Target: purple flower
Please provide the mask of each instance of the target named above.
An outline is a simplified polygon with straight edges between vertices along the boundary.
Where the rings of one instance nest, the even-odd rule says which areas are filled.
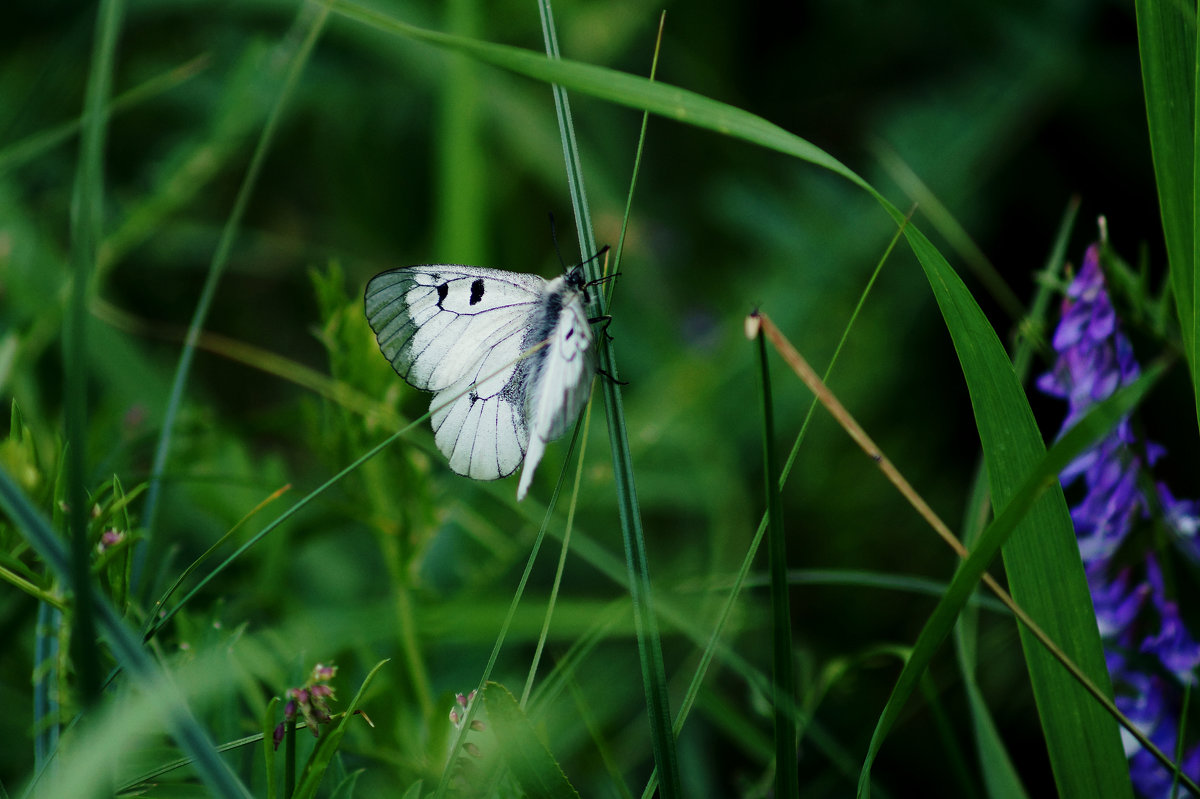
[[[1159,498],[1163,508],[1164,520],[1186,552],[1194,560],[1200,560],[1200,538],[1197,534],[1200,530],[1200,503],[1194,500],[1177,500],[1165,484],[1159,482],[1156,486]]]
[[[1162,574],[1156,559],[1151,556],[1146,559],[1147,581],[1152,588],[1153,602],[1157,608],[1161,623],[1159,634],[1144,639],[1140,650],[1155,655],[1167,670],[1183,683],[1194,687],[1197,683],[1195,671],[1200,664],[1200,644],[1192,637],[1183,624],[1177,603],[1167,598]]]
[[[1077,532],[1081,556],[1086,563],[1108,560],[1124,540],[1130,530],[1142,500],[1137,481],[1139,461],[1135,457],[1126,464],[1117,458],[1095,462],[1088,470],[1086,476],[1088,491],[1083,500],[1070,511]]]
[[[303,717],[308,728],[314,737],[319,737],[319,727],[332,721],[328,701],[335,699],[333,689],[325,681],[336,675],[336,667],[317,664],[304,686],[286,689],[285,694],[289,701],[285,704],[284,717],[285,722],[276,727],[273,735],[274,745],[276,750],[284,737],[285,723],[294,720],[299,716]]]
[[[1122,632],[1128,628],[1138,613],[1145,599],[1150,593],[1151,588],[1143,583],[1131,588],[1129,584],[1131,575],[1129,568],[1122,569],[1114,580],[1108,582],[1104,581],[1106,570],[1103,563],[1093,563],[1087,567],[1087,575],[1101,637],[1107,639],[1115,639]]]
[[[1153,557],[1145,555],[1145,582],[1136,582],[1137,564],[1122,566],[1113,577],[1113,559],[1120,548],[1124,562],[1133,528],[1153,509],[1161,507],[1165,524],[1188,555],[1200,562],[1200,502],[1176,499],[1165,485],[1156,485],[1157,497],[1147,497],[1142,487],[1149,484],[1148,471],[1166,452],[1155,442],[1139,441],[1128,418],[1124,418],[1103,440],[1069,464],[1059,477],[1065,487],[1082,481],[1083,496],[1071,509],[1108,666],[1118,692],[1116,703],[1134,725],[1163,751],[1173,755],[1178,749],[1180,685],[1197,685],[1196,672],[1200,664],[1200,645],[1184,627],[1177,603],[1167,596],[1161,569]],[[1068,409],[1061,431],[1069,429],[1095,405],[1138,377],[1141,372],[1128,339],[1121,331],[1100,265],[1100,244],[1088,247],[1081,267],[1065,294],[1061,319],[1052,340],[1057,357],[1052,369],[1036,382],[1042,392],[1067,400]],[[1174,777],[1125,730],[1121,734],[1137,794],[1152,799],[1169,797]],[[1142,661],[1130,655],[1140,651],[1156,658],[1177,681],[1140,671]],[[1180,768],[1194,778],[1200,775],[1200,745],[1187,751]]]

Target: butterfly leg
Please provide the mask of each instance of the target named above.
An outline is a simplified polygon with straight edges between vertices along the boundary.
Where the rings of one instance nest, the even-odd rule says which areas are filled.
[[[628,386],[629,382],[618,379],[609,374],[607,371],[598,368],[597,373],[616,385],[624,386]]]
[[[613,317],[610,315],[605,314],[600,316],[592,317],[588,319],[589,324],[602,324],[600,331],[605,335],[606,339],[610,341],[614,340],[608,330],[611,324]]]

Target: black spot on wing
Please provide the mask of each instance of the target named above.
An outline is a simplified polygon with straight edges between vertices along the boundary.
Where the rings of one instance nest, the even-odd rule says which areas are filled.
[[[448,295],[448,290],[449,282],[442,282],[437,287],[438,298],[437,305],[441,309],[443,302]]]
[[[481,279],[476,279],[472,282],[469,303],[472,307],[477,304],[482,300],[484,293],[484,281]]]

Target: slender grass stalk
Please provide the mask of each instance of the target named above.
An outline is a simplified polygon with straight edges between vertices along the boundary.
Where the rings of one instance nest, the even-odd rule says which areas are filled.
[[[719,647],[720,639],[742,590],[748,583],[747,577],[767,529],[769,513],[764,511],[752,540],[708,639],[674,722],[673,731],[678,735],[697,698],[711,662]],[[827,382],[855,323],[882,269],[899,241],[903,230],[903,226],[895,233],[878,261],[849,318],[824,374],[822,380]],[[814,396],[800,427],[786,463],[778,477],[779,490],[785,486],[819,402]],[[657,770],[648,781],[642,799],[649,799],[657,785]],[[794,706],[789,702],[784,709],[799,719]],[[853,776],[853,771],[845,768],[846,775]],[[812,725],[806,723],[805,728],[806,734]],[[794,579],[789,575],[789,583]]]
[[[658,630],[641,518],[616,366],[615,351],[610,338],[602,335],[599,350],[600,368],[612,379],[602,380],[614,468],[614,475],[638,644],[655,760],[658,767],[663,799],[673,799],[682,795],[664,659]],[[581,260],[597,251],[584,184],[583,173],[566,90],[560,84],[552,83],[570,190],[581,247]],[[561,59],[549,0],[538,0],[546,52],[551,62]],[[607,310],[603,292],[596,292],[597,316],[606,316]],[[600,267],[593,261],[587,265],[590,280],[601,278]]]
[[[266,789],[266,799],[278,799],[278,784],[275,765],[276,761],[276,747],[274,739],[276,712],[281,703],[280,697],[275,696],[267,703],[262,716],[260,739],[262,744]]]
[[[484,160],[488,145],[481,140],[482,89],[477,62],[461,54],[446,54],[448,61],[439,93],[437,149],[436,156],[438,173],[435,249],[445,259],[450,252],[457,263],[480,263],[486,254],[488,193],[485,177],[489,171]],[[448,0],[443,4],[447,29],[461,35],[474,36],[479,33],[481,12],[479,0]]]
[[[751,337],[757,343],[763,423],[762,427],[765,494],[769,556],[772,641],[773,648],[772,695],[774,709],[775,775],[775,797],[798,798],[797,749],[796,726],[792,713],[785,710],[794,704],[795,694],[786,537],[783,519],[778,466],[774,442],[775,432],[770,378],[765,337],[758,334],[756,324]]]
[[[295,793],[296,781],[296,739],[297,725],[296,718],[285,721],[285,746],[284,779],[284,799],[292,799]]]
[[[978,799],[979,795],[967,764],[967,760],[963,752],[963,742],[954,729],[940,699],[938,688],[929,672],[925,672],[919,682],[921,693],[930,711],[942,750],[946,752],[947,770],[952,777],[957,788],[957,795],[966,799]]]
[[[590,426],[592,405],[589,401],[583,424],[583,434],[577,466],[574,490],[563,537],[561,553],[548,607],[545,623],[539,638],[525,687],[520,700],[520,707],[525,708],[536,672],[539,659],[548,633],[550,618],[560,585],[563,572],[579,489],[582,482],[582,470]],[[620,234],[614,260],[618,263],[622,253],[642,156],[649,117],[648,113],[643,113],[634,162]],[[665,10],[660,16],[660,21],[651,68],[650,79],[655,77],[665,17]],[[615,289],[615,281],[607,281],[607,310],[611,312],[611,303]],[[604,277],[608,276],[607,259],[604,260]]]
[[[63,339],[64,389],[64,410],[67,442],[66,451],[67,505],[72,544],[72,567],[70,581],[76,598],[71,649],[82,703],[89,706],[99,700],[101,675],[96,639],[90,572],[91,555],[88,538],[89,503],[86,487],[86,442],[88,361],[87,356],[87,294],[102,232],[104,189],[103,159],[108,119],[105,110],[110,97],[117,39],[124,8],[123,0],[105,0],[99,6],[83,116],[85,120],[80,142],[79,162],[72,198],[71,225],[73,280]]]
[[[284,80],[262,131],[215,251],[180,354],[151,468],[150,484],[143,512],[143,525],[147,539],[140,543],[135,554],[133,573],[133,586],[138,587],[149,541],[155,532],[163,479],[170,451],[175,422],[182,404],[184,392],[200,334],[207,317],[262,167],[286,108],[305,65],[327,21],[330,6],[305,2],[299,9],[295,23],[297,29],[308,28],[292,54]]]
[[[629,188],[617,245],[614,257],[614,270],[618,269],[621,261],[640,169],[650,114],[648,111],[643,111]],[[662,10],[660,17],[650,71],[649,79],[652,83],[656,78],[666,14],[666,10]],[[606,311],[611,315],[617,280],[607,282],[607,294]]]
[[[561,542],[560,553],[542,627],[539,634],[522,693],[518,703],[521,708],[525,709],[533,686],[540,661],[549,632],[553,612],[556,605],[570,547],[570,539],[574,524],[579,491],[583,482],[582,475],[592,411],[591,400],[587,403],[580,434],[576,438],[580,444],[572,490],[572,496],[568,506],[568,513]],[[547,525],[554,506],[553,501],[547,508]]]

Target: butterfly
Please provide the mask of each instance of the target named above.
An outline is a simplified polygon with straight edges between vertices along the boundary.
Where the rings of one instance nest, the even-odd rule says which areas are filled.
[[[523,500],[547,443],[565,434],[587,400],[597,368],[594,336],[586,309],[588,284],[581,264],[548,281],[539,276],[483,267],[435,264],[403,267],[379,273],[366,284],[365,312],[382,352],[397,373],[414,388],[435,393],[431,405],[435,442],[455,473],[483,481],[509,476],[524,464],[516,498]]]

